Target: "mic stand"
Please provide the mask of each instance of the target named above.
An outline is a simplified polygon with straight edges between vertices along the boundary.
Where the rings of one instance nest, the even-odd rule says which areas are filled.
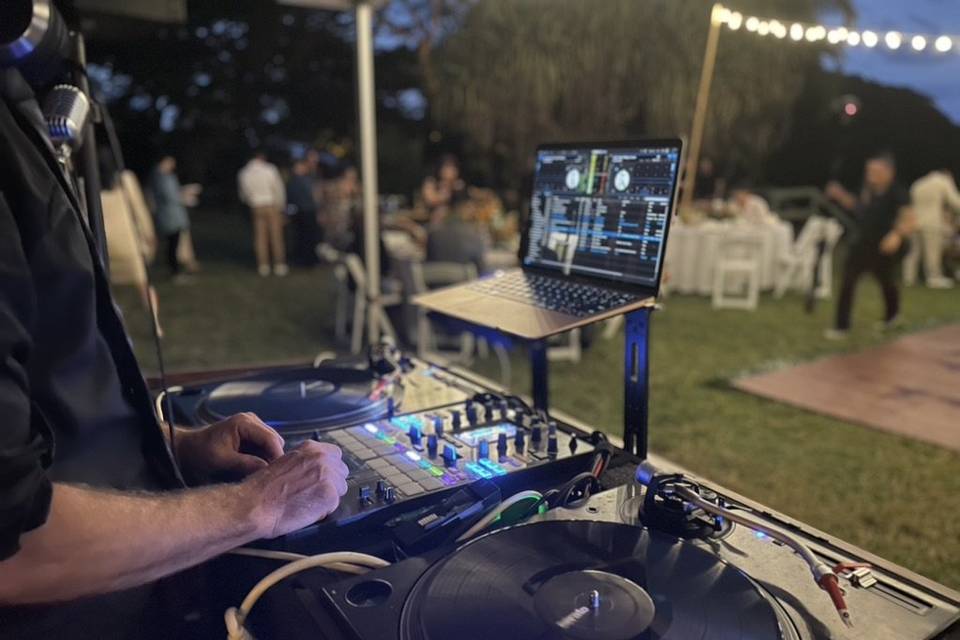
[[[101,116],[98,104],[94,101],[86,71],[87,61],[83,36],[78,32],[70,32],[72,51],[70,77],[75,86],[86,96],[91,106],[91,114],[84,126],[81,148],[78,153],[77,172],[81,188],[82,204],[85,210],[88,225],[105,272],[109,279],[109,258],[102,210],[101,193],[102,184],[100,175],[95,132],[95,123],[100,121]]]

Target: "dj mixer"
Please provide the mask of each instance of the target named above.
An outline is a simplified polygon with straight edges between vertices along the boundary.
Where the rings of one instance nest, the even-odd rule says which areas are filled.
[[[338,445],[349,469],[348,490],[336,511],[323,521],[323,526],[351,524],[382,510],[399,513],[409,501],[442,493],[478,480],[490,480],[503,486],[512,486],[520,475],[530,481],[538,470],[571,475],[589,468],[596,452],[594,438],[570,429],[534,411],[517,398],[497,395],[439,368],[410,358],[394,367],[400,375],[370,375],[366,362],[359,368],[342,365],[282,370],[188,388],[174,389],[172,398],[179,423],[199,426],[241,411],[253,411],[282,435],[288,451],[308,439]]]

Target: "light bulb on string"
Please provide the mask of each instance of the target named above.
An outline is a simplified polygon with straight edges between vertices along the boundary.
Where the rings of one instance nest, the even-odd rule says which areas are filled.
[[[921,35],[915,35],[911,41],[911,45],[913,49],[919,52],[924,50],[927,46],[927,42],[925,37]]]
[[[901,46],[902,42],[902,37],[900,33],[893,31],[887,33],[884,39],[885,43],[889,49],[893,50],[897,50]]]
[[[935,42],[935,47],[938,52],[945,53],[949,51],[953,47],[953,43],[952,39],[948,36],[943,35],[937,38]]]
[[[804,36],[804,30],[803,26],[798,23],[794,23],[790,29],[790,36],[792,40],[797,41],[801,40]]]
[[[854,47],[859,45],[861,41],[861,37],[859,33],[855,31],[850,31],[847,36],[847,45]]]
[[[871,48],[875,47],[879,43],[879,38],[877,34],[872,31],[864,31],[861,36],[861,40],[866,47]]]

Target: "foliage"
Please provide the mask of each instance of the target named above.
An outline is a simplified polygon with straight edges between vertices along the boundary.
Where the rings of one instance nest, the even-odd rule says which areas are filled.
[[[596,3],[579,0],[486,0],[474,5],[458,31],[441,44],[431,59],[439,85],[430,97],[434,116],[443,127],[466,135],[469,151],[483,158],[478,170],[499,181],[509,182],[524,172],[525,161],[538,142],[559,139],[624,137],[635,134],[688,134],[698,85],[711,4],[708,0],[604,0]],[[704,150],[755,173],[765,157],[789,132],[791,111],[807,71],[817,69],[822,47],[756,38],[726,31],[722,34]],[[850,10],[845,0],[772,0],[742,3],[742,9],[784,18],[812,20],[822,9]]]

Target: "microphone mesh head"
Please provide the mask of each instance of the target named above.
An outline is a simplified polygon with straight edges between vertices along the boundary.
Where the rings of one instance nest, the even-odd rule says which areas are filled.
[[[90,114],[90,104],[88,99],[78,88],[71,85],[61,84],[55,86],[47,96],[44,102],[44,114],[46,119],[51,140],[54,144],[67,144],[74,148],[79,147],[82,141],[83,129]]]

